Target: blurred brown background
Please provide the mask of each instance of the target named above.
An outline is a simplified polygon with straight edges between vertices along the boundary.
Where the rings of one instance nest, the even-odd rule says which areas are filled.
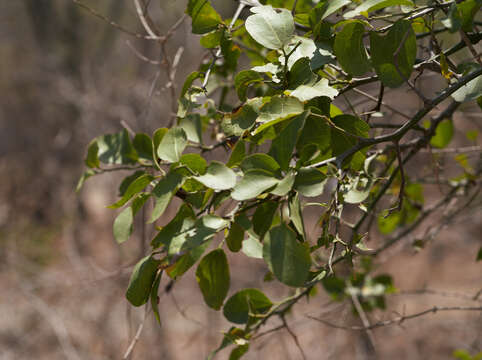
[[[123,297],[132,265],[148,249],[139,232],[126,244],[119,247],[110,232],[115,212],[104,207],[115,199],[119,179],[108,175],[89,180],[79,195],[74,192],[76,183],[83,170],[83,158],[88,141],[100,134],[119,131],[123,122],[135,130],[148,132],[167,125],[170,106],[165,76],[157,66],[142,60],[131,48],[152,59],[157,59],[159,50],[153,42],[137,39],[119,31],[68,0],[2,0],[0,4],[0,294],[0,360],[42,359],[122,359],[144,315],[144,310],[131,308]],[[435,305],[481,306],[470,298],[482,287],[481,265],[474,262],[482,230],[480,205],[448,231],[443,231],[429,248],[417,253],[410,248],[410,238],[384,256],[378,272],[392,272],[397,287],[403,290],[429,288],[448,293],[392,296],[389,301],[390,311],[374,315],[374,319],[386,319],[401,313],[411,313]],[[161,328],[150,314],[131,359],[202,359],[221,342],[223,330],[230,328],[221,315],[205,307],[191,270],[169,293],[161,296]],[[481,351],[482,318],[479,313],[454,313],[432,315],[396,326],[374,330],[380,359],[451,359],[454,349],[463,348],[474,354]],[[309,303],[303,302],[295,309],[288,320],[302,345],[307,359],[365,359],[363,339],[360,333],[330,328],[306,318],[307,313],[341,324],[359,325],[348,304],[331,303],[320,288],[320,295]],[[261,282],[267,268],[261,262],[239,255],[231,258],[233,283],[232,291],[246,287],[263,286],[270,297],[276,301],[286,295],[286,290]],[[245,359],[298,359],[303,358],[285,329],[261,338],[253,344]],[[167,47],[172,57],[182,45],[185,49],[178,69],[177,82],[181,83],[186,74],[196,69],[203,54],[197,38],[190,34],[190,25],[187,19]],[[85,0],[86,4],[132,31],[143,32],[131,0]],[[151,3],[152,16],[163,34],[183,13],[186,1],[156,0]],[[463,131],[481,128],[480,109],[469,103],[454,118],[460,130],[453,144],[464,139]],[[389,95],[404,112],[414,113],[420,102],[402,90]],[[212,3],[225,18],[234,12],[236,2],[217,0]],[[430,77],[422,81],[428,93],[440,89],[441,77]],[[428,156],[406,171],[431,172],[431,160]],[[437,186],[426,186],[427,201],[441,195]],[[311,230],[318,214],[309,214]],[[225,350],[218,358],[228,358]],[[280,323],[272,322],[264,330]]]

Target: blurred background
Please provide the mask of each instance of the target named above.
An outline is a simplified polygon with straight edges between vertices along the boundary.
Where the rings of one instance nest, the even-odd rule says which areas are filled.
[[[129,36],[69,0],[2,0],[0,4],[0,286],[0,360],[42,359],[122,359],[145,315],[144,310],[132,308],[123,297],[133,265],[148,249],[139,232],[125,245],[118,246],[112,236],[112,223],[116,213],[105,206],[114,201],[120,177],[107,175],[90,179],[80,193],[75,193],[76,184],[84,169],[83,160],[88,142],[98,135],[119,131],[123,125],[148,133],[168,124],[170,109],[169,90],[164,87],[168,80],[158,66],[141,58],[158,59],[159,49],[155,43]],[[482,286],[481,264],[474,261],[481,242],[482,225],[479,198],[474,207],[452,227],[440,233],[428,248],[415,253],[409,239],[382,257],[377,273],[392,273],[397,288],[404,291],[388,300],[389,310],[374,315],[375,320],[416,312],[435,305],[481,306],[474,296]],[[147,318],[131,359],[202,359],[219,344],[229,325],[220,315],[205,306],[191,270],[170,292],[162,294],[160,304],[162,327],[157,325],[152,314]],[[381,359],[452,359],[454,349],[464,349],[473,354],[481,351],[482,319],[480,313],[453,312],[431,315],[396,326],[374,330]],[[288,320],[308,359],[365,359],[364,340],[360,333],[331,328],[306,318],[307,314],[345,325],[360,325],[353,315],[350,304],[334,303],[320,290],[319,296],[294,308]],[[231,258],[232,291],[246,287],[263,286],[270,297],[276,301],[287,295],[286,290],[261,282],[266,270],[262,262],[239,255]],[[176,79],[178,87],[188,73],[196,69],[204,54],[198,38],[190,33],[190,22],[188,18],[178,29],[166,49],[172,57],[183,47]],[[265,336],[254,342],[246,359],[303,359],[288,331],[282,330]],[[137,34],[143,32],[132,1],[108,0],[84,0],[88,6]],[[160,31],[164,34],[183,14],[187,1],[162,0],[151,3],[151,14]],[[455,117],[457,132],[452,144],[464,143],[466,130],[481,130],[481,113],[475,103],[469,103]],[[386,100],[397,99],[396,107],[412,115],[421,103],[403,88],[389,94]],[[443,85],[442,77],[430,75],[421,80],[423,91],[432,94]],[[428,154],[406,171],[431,174],[433,163]],[[236,5],[234,1],[211,1],[224,18],[232,16]],[[427,202],[440,196],[438,185],[426,185],[425,192]],[[319,214],[307,214],[312,229]],[[420,294],[403,293],[407,290],[425,290]],[[175,202],[165,217],[170,218],[176,207]],[[352,100],[363,106],[362,99],[352,96]],[[229,351],[224,351],[218,358],[227,358]],[[376,87],[364,89],[376,95]],[[263,330],[280,324],[275,321]],[[212,156],[226,157],[222,151]]]

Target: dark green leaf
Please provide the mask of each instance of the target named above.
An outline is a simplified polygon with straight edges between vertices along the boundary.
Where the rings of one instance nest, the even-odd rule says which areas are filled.
[[[244,230],[242,226],[237,223],[236,224],[236,221],[231,224],[227,237],[226,235],[226,242],[230,251],[235,252],[237,252],[241,250],[244,237]]]
[[[113,134],[104,135],[97,138],[98,152],[98,158],[102,163],[112,165],[132,164],[136,162],[137,158],[137,154],[128,135],[127,130],[124,129],[123,131]]]
[[[300,195],[296,194],[290,198],[289,203],[289,217],[297,231],[304,239],[306,237],[302,211],[299,196]]]
[[[387,35],[381,36],[374,32],[370,33],[371,56],[373,65],[377,74],[384,85],[393,88],[400,86],[410,77],[416,57],[417,50],[415,34],[409,21],[403,20],[398,20],[390,29]]]
[[[195,34],[204,34],[209,32],[217,28],[222,21],[221,17],[214,9],[211,5],[208,0],[189,0],[186,13],[191,16],[192,20],[192,32]]]
[[[184,179],[182,176],[174,172],[170,172],[163,178],[158,182],[152,191],[152,195],[155,200],[155,205],[148,223],[152,223],[155,221],[163,214],[170,202],[175,193],[182,184]]]
[[[227,166],[231,168],[234,167],[239,166],[246,155],[245,143],[241,140],[238,140],[234,146],[231,152],[231,154],[228,161],[226,165]]]
[[[371,67],[368,58],[366,50],[363,43],[363,38],[365,30],[364,26],[360,22],[353,21],[344,26],[343,30],[337,33],[334,44],[334,51],[339,63],[346,72],[354,76],[360,76],[369,71]]]
[[[303,244],[299,243],[296,239],[295,233],[284,225],[279,226],[271,229],[265,237],[263,248],[263,257],[270,269],[278,280],[289,286],[296,287],[302,287],[305,283],[309,275],[309,271],[311,266],[311,260],[309,248]]]
[[[165,270],[172,279],[177,279],[185,273],[197,262],[204,252],[209,244],[209,240],[201,245],[192,249],[188,251],[183,255],[170,267]]]
[[[154,178],[154,177],[148,174],[144,174],[138,178],[130,184],[120,200],[113,204],[108,207],[114,209],[121,207],[127,203],[130,199],[138,193],[142,191],[145,187],[149,185]]]
[[[150,296],[151,302],[151,306],[155,316],[159,324],[161,324],[160,316],[159,311],[159,303],[160,299],[158,294],[160,282],[162,277],[162,270],[157,273],[155,280],[153,284],[152,289]]]
[[[129,186],[137,179],[142,176],[146,174],[145,171],[137,171],[132,174],[124,178],[119,187],[119,192],[118,196],[121,197],[125,194]]]
[[[141,133],[137,133],[139,134],[136,134],[133,140],[133,145],[138,154],[139,158],[150,161],[153,161],[153,147],[152,140],[147,134]]]
[[[250,70],[245,70],[238,73],[235,78],[235,86],[238,96],[241,101],[246,101],[246,93],[248,88],[251,84],[258,83],[263,83],[263,78],[258,72]]]
[[[226,256],[222,249],[216,249],[211,252],[202,259],[196,271],[196,278],[199,285],[205,301],[208,306],[216,310],[219,310],[223,304],[229,290],[230,282],[229,268]]]
[[[126,297],[133,306],[140,306],[144,304],[148,301],[158,268],[160,261],[155,259],[150,255],[149,255],[139,261],[134,268],[130,280],[128,288],[126,293]]]
[[[274,201],[267,201],[257,206],[257,207],[252,219],[253,227],[253,231],[258,235],[261,240],[270,228],[272,224],[274,216],[278,207],[278,202]]]
[[[247,324],[251,314],[257,315],[260,314],[264,314],[272,308],[273,304],[262,292],[257,289],[244,289],[231,296],[226,302],[223,309],[223,313],[226,319],[233,323],[240,324]]]
[[[259,107],[261,106],[261,98],[254,98],[249,100],[240,108],[236,110],[232,113],[225,115],[225,116],[221,125],[225,134],[228,136],[242,136],[246,131],[251,129],[255,123],[258,116]]]
[[[292,157],[292,155],[300,134],[304,126],[305,120],[310,112],[306,111],[300,115],[291,120],[289,124],[281,131],[277,137],[273,141],[269,153],[279,164],[282,170],[288,170]]]

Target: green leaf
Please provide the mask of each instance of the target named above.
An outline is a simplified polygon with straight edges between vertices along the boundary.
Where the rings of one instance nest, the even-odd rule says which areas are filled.
[[[287,119],[294,116],[301,114],[304,110],[303,103],[296,98],[292,97],[287,97],[273,96],[269,102],[263,105],[260,109],[259,116],[256,121],[262,123],[254,132],[253,135],[255,135],[263,131],[267,128]]]
[[[355,177],[350,177],[350,181],[348,183],[341,186],[341,191],[343,194],[343,198],[346,203],[355,204],[361,203],[367,199],[370,193],[372,185],[372,180],[366,177],[360,176]]]
[[[258,83],[263,83],[263,78],[258,72],[251,70],[245,70],[238,73],[235,78],[235,86],[238,96],[241,101],[246,101],[246,93],[248,88],[251,84]]]
[[[277,185],[274,189],[270,191],[271,194],[279,196],[284,196],[288,194],[292,189],[295,181],[295,173],[293,172],[289,172]]]
[[[296,194],[290,198],[289,203],[289,217],[296,229],[299,234],[304,238],[306,237],[302,211],[301,207],[301,203],[299,198],[299,194]]]
[[[269,153],[279,164],[282,170],[288,170],[292,157],[293,152],[301,132],[302,132],[305,122],[309,112],[305,111],[300,115],[291,120],[290,122],[279,134],[272,142]]]
[[[273,176],[273,174],[263,170],[252,170],[245,173],[244,177],[236,185],[231,193],[231,197],[236,200],[241,201],[248,200],[256,197],[265,191],[273,187],[279,183],[279,180]]]
[[[217,233],[229,225],[230,222],[214,215],[206,215],[196,220],[192,225],[192,219],[189,218],[184,221],[180,230],[171,237],[167,246],[169,255],[175,255],[195,248],[203,244],[212,238]]]
[[[202,122],[200,114],[188,114],[185,118],[181,119],[179,123],[179,127],[183,129],[185,132],[188,140],[195,143],[203,144],[202,137]]]
[[[257,98],[249,100],[239,109],[232,113],[225,115],[225,116],[221,125],[225,134],[228,136],[242,136],[245,132],[253,127],[258,116],[258,111],[261,104],[261,99]]]
[[[134,268],[130,280],[126,294],[126,297],[133,306],[140,306],[144,304],[148,301],[158,268],[160,261],[155,259],[150,255],[149,255],[139,261]]]
[[[247,17],[245,24],[246,29],[253,39],[265,47],[271,49],[280,49],[289,42],[294,32],[294,20],[289,10],[285,9],[278,9],[279,12],[275,11],[271,6],[258,6],[250,8],[254,15]]]
[[[386,212],[382,212],[379,216],[378,219],[377,224],[378,222],[378,228],[381,233],[386,235],[392,232],[399,226],[402,221],[402,214],[399,212],[395,212],[387,216]]]
[[[319,170],[315,168],[300,168],[296,176],[294,186],[295,190],[301,194],[308,197],[315,197],[323,193],[324,187],[326,183],[327,177]]]
[[[228,161],[226,165],[227,166],[231,168],[234,167],[239,166],[246,155],[245,143],[241,140],[238,140],[234,146],[231,152],[231,154]]]
[[[151,306],[155,316],[159,324],[161,324],[160,316],[159,311],[159,301],[160,299],[158,294],[160,283],[162,276],[162,270],[157,273],[157,274],[153,284],[151,294],[150,293]]]
[[[208,49],[213,49],[220,45],[220,42],[223,35],[224,30],[217,30],[209,33],[205,35],[200,38],[200,44],[204,47]]]
[[[349,74],[355,76],[362,76],[371,69],[366,50],[363,43],[363,38],[365,30],[364,26],[360,22],[353,21],[344,26],[343,30],[336,34],[334,45],[334,52],[338,61],[344,70]]]
[[[351,18],[359,15],[362,13],[366,13],[382,9],[390,6],[403,5],[413,7],[414,3],[408,0],[367,0],[353,10],[346,13],[344,15],[345,18]]]
[[[458,102],[464,102],[474,100],[482,96],[482,76],[478,76],[478,77],[472,80],[465,85],[460,88],[451,95],[453,99]]]
[[[152,140],[147,134],[141,133],[137,133],[139,134],[136,134],[133,140],[133,145],[139,157],[139,158],[150,161],[153,161],[153,149]]]
[[[297,241],[295,233],[284,225],[279,226],[271,229],[265,237],[263,248],[263,258],[277,279],[286,285],[294,287],[302,287],[305,283],[309,275],[309,271],[311,266],[311,260],[309,248]]]
[[[242,252],[247,256],[252,258],[261,259],[263,258],[263,246],[259,240],[252,236],[248,236],[248,238],[243,241],[242,246]]]
[[[98,153],[99,149],[96,138],[89,144],[85,161],[86,166],[90,168],[99,168],[100,166],[100,162],[98,157]]]
[[[359,137],[368,137],[369,129],[369,125],[364,121],[354,116],[345,114],[343,115],[339,115],[333,118],[333,123],[339,128],[344,130],[332,129],[331,134],[331,139],[333,154],[334,156],[338,156],[355,145],[358,140],[348,134],[352,134]],[[362,168],[365,156],[361,151],[359,151],[351,157],[351,168],[358,169]]]
[[[120,244],[127,241],[132,233],[133,227],[133,222],[134,216],[132,207],[127,207],[117,216],[114,222],[113,227],[113,232],[115,240]]]
[[[195,34],[204,34],[209,32],[217,28],[222,21],[222,19],[218,13],[214,9],[211,5],[208,0],[189,0],[186,13],[191,16],[192,20],[192,32]]]
[[[97,174],[92,170],[90,169],[86,171],[85,171],[79,179],[76,187],[75,191],[78,192],[80,191],[83,185],[87,179]]]
[[[104,135],[97,138],[98,152],[98,158],[102,163],[112,165],[132,164],[136,162],[138,157],[129,137],[127,130],[123,129],[120,133]]]
[[[351,3],[351,1],[349,0],[328,0],[330,1],[326,1],[322,4],[320,1],[320,5],[322,5],[322,13],[321,20],[323,20],[343,7]]]
[[[185,154],[180,157],[179,163],[186,166],[193,172],[201,175],[205,173],[207,168],[207,163],[205,159],[200,155],[195,153],[188,153],[190,154]]]
[[[204,74],[202,72],[196,71],[188,75],[183,85],[183,87],[180,94],[180,98],[182,98],[187,94],[193,83],[196,79],[205,77],[204,76]]]
[[[142,176],[146,174],[146,172],[144,171],[139,170],[128,176],[123,179],[119,187],[119,192],[118,196],[121,197],[125,194],[129,186],[137,179]]]
[[[259,237],[259,239],[262,239],[271,226],[277,209],[278,209],[278,202],[274,201],[267,201],[257,206],[257,207],[252,219],[253,226],[253,230]]]
[[[114,209],[119,208],[126,204],[130,199],[138,193],[142,191],[145,187],[149,185],[154,178],[154,177],[148,174],[144,174],[132,182],[128,187],[122,198],[115,203],[107,207]]]
[[[216,249],[211,252],[202,259],[196,271],[196,278],[199,285],[205,301],[208,306],[216,310],[219,310],[223,304],[228,292],[230,284],[230,280],[229,269],[226,255],[222,249]]]
[[[226,302],[223,309],[223,313],[226,319],[233,323],[240,324],[247,324],[251,315],[255,315],[264,314],[270,310],[273,304],[266,295],[257,289],[243,289],[230,297]]]
[[[293,91],[290,92],[290,96],[294,97],[303,102],[309,101],[314,98],[323,96],[328,97],[333,100],[338,94],[338,90],[335,89],[328,84],[328,80],[324,78],[312,84],[302,85],[298,87]]]
[[[430,143],[433,146],[437,148],[443,148],[447,146],[453,138],[454,132],[454,128],[452,119],[443,119],[437,126],[435,131],[435,135],[431,138]]]
[[[198,181],[207,187],[217,191],[230,189],[234,187],[236,183],[236,175],[233,170],[227,167],[222,163],[217,161],[213,161],[208,167],[205,174],[200,176],[193,177]]]
[[[270,156],[266,154],[262,153],[256,153],[244,158],[240,165],[241,169],[245,173],[251,170],[264,170],[270,173],[274,176],[278,176],[281,174],[280,169],[280,165]]]
[[[234,252],[238,252],[241,250],[244,237],[244,231],[243,226],[239,225],[236,221],[231,224],[227,237],[226,235],[226,242],[230,251]]]
[[[384,85],[393,88],[398,87],[404,83],[410,77],[416,57],[417,47],[415,34],[409,21],[403,20],[398,20],[390,29],[387,35],[381,36],[374,32],[370,33],[371,56],[373,65],[377,74]]]
[[[181,128],[176,128],[176,127],[168,130],[166,134],[163,137],[157,149],[157,153],[159,157],[163,160],[170,162],[178,162],[183,152],[187,145],[187,136],[185,131]]]
[[[164,245],[169,249],[172,242],[175,241],[176,236],[180,235],[184,230],[188,229],[193,227],[195,222],[195,216],[194,212],[190,206],[184,203],[180,208],[175,216],[166,226],[162,227],[158,234],[154,238],[151,242],[151,246],[155,249],[163,245]],[[186,236],[183,233],[182,236]]]
[[[306,120],[298,141],[297,146],[298,151],[300,151],[305,147],[310,144],[316,145],[319,150],[322,151],[326,150],[330,146],[331,138],[331,131],[330,127],[325,120],[317,116],[309,116]]]
[[[170,172],[163,178],[158,182],[152,191],[152,195],[155,200],[155,204],[148,223],[153,223],[163,214],[170,202],[175,193],[182,184],[184,180],[183,176],[180,175],[174,172]]]
[[[462,30],[468,32],[472,31],[474,17],[480,9],[482,2],[479,0],[466,0],[458,4],[453,3],[449,10],[447,18],[441,21],[448,30],[453,33]]]
[[[482,247],[480,247],[478,252],[477,254],[476,261],[479,262],[477,261],[482,261]]]
[[[205,251],[209,244],[209,242],[206,242],[201,245],[190,250],[189,250],[183,255],[170,267],[165,270],[172,279],[177,279],[189,270],[199,259]]]
[[[249,351],[249,343],[245,343],[247,344],[240,345],[234,348],[231,352],[228,360],[238,360],[245,354]]]

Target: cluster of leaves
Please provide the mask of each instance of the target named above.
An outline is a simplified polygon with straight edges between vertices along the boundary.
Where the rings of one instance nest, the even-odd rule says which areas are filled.
[[[173,127],[157,129],[151,136],[140,132],[133,137],[126,130],[94,139],[88,149],[86,164],[89,168],[80,181],[112,169],[132,170],[119,187],[119,200],[109,207],[121,210],[114,222],[114,235],[119,244],[127,241],[133,231],[134,218],[149,201],[153,204],[148,221],[153,226],[164,213],[175,196],[182,201],[175,216],[151,240],[152,252],[135,265],[126,296],[135,307],[149,302],[157,315],[158,290],[163,272],[175,281],[196,265],[196,277],[207,307],[223,311],[225,318],[236,325],[227,332],[220,349],[235,343],[230,359],[238,359],[248,350],[250,339],[271,315],[283,315],[299,299],[310,294],[318,282],[337,300],[356,295],[366,311],[385,306],[384,295],[394,290],[390,277],[385,275],[370,276],[371,266],[355,271],[346,279],[333,276],[333,266],[339,262],[353,263],[353,259],[363,250],[361,226],[382,196],[389,198],[399,193],[398,208],[379,213],[378,224],[381,234],[390,234],[421,219],[424,200],[422,186],[404,177],[398,143],[409,130],[422,131],[424,135],[413,146],[416,151],[426,145],[441,148],[449,144],[454,131],[450,113],[438,122],[428,120],[425,130],[417,123],[436,106],[451,96],[458,103],[481,98],[481,66],[473,60],[454,65],[450,55],[480,39],[480,33],[474,32],[473,19],[482,4],[477,0],[433,2],[421,6],[410,0],[375,0],[361,1],[339,0],[312,1],[268,0],[260,3],[241,0],[235,19],[223,20],[207,0],[188,0],[187,13],[192,19],[192,33],[201,35],[201,45],[216,54],[212,62],[203,64],[187,77],[178,100],[177,124]],[[431,64],[447,81],[447,87],[436,98],[426,101],[423,109],[393,133],[375,137],[380,132],[368,123],[369,116],[384,116],[379,107],[367,116],[343,113],[332,101],[348,91],[366,83],[379,82],[381,89],[409,85],[413,69],[421,70]],[[230,275],[227,251],[265,260],[270,277],[295,290],[293,296],[275,303],[258,289],[244,289],[230,295]],[[417,59],[417,41],[444,32],[460,32],[464,36],[457,48],[441,49],[430,58]],[[305,228],[303,210],[314,205],[322,209],[319,223],[322,235],[317,239],[311,239]],[[363,213],[357,225],[348,224],[342,219],[343,208],[356,203]],[[204,154],[222,146],[229,150],[227,161],[206,161]],[[467,185],[477,174],[467,163],[463,175],[454,182],[455,186]],[[238,61],[244,55],[251,61],[251,68],[239,71]],[[352,238],[342,238],[340,228],[347,225],[353,229]],[[239,16],[244,6],[251,11],[243,22]],[[330,199],[327,203],[318,202],[321,194]],[[206,142],[209,132],[215,140]]]

